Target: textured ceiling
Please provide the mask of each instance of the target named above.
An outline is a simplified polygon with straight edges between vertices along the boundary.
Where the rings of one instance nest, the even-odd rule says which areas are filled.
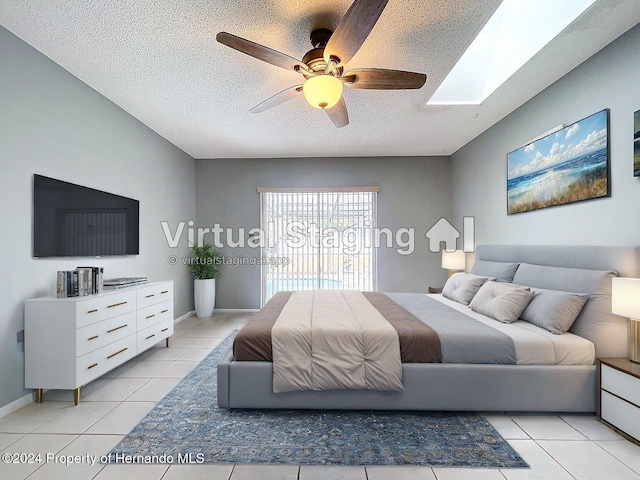
[[[309,32],[316,26],[335,27],[351,0],[84,0],[7,0],[0,2],[0,24],[195,158],[332,156],[449,155],[635,25],[640,22],[639,0],[600,0],[522,68],[480,106],[425,106],[426,102],[499,4],[501,0],[390,0],[377,25],[347,68],[366,67],[391,68],[427,73],[427,83],[419,90],[401,91],[345,90],[351,124],[341,130],[334,127],[324,112],[310,107],[301,96],[260,114],[249,114],[250,108],[285,88],[299,83],[301,76],[239,53],[216,42],[215,35],[222,30],[258,42],[299,59],[310,49]]]

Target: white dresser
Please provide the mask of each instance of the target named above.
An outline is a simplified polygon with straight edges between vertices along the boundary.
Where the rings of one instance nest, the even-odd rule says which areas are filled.
[[[101,376],[163,340],[169,345],[169,338],[173,333],[173,282],[156,282],[89,296],[62,298],[48,297],[32,299],[25,302],[25,388],[36,388],[36,401],[42,402],[42,389],[65,389],[74,390],[75,404],[79,403],[80,387]]]
[[[640,364],[632,363],[628,358],[601,358],[600,362],[601,368],[601,420],[630,437],[638,443],[640,442]]]

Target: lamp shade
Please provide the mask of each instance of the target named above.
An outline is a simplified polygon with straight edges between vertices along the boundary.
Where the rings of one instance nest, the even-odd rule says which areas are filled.
[[[458,250],[450,252],[443,249],[442,254],[442,268],[450,270],[464,270],[466,265],[466,256],[464,250]]]
[[[622,278],[614,277],[612,280],[612,313],[623,316],[635,319],[640,319],[640,279],[636,278]]]
[[[308,79],[303,86],[303,94],[310,105],[316,108],[330,108],[336,104],[341,98],[343,87],[342,82],[337,78],[329,74],[315,76]]]

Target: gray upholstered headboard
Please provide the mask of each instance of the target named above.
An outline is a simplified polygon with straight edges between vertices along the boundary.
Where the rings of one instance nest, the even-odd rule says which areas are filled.
[[[577,246],[559,245],[510,245],[484,244],[476,246],[475,259],[494,261],[520,263],[527,263],[552,266],[598,270],[616,270],[623,277],[640,277],[640,247],[632,246],[595,246],[581,245]]]
[[[597,357],[613,357],[626,356],[628,351],[628,319],[611,314],[611,276],[616,274],[622,277],[640,277],[640,247],[608,246],[530,245],[507,245],[485,244],[476,246],[475,261],[514,263],[548,267],[549,268],[528,267],[527,274],[519,275],[517,269],[513,281],[540,288],[559,289],[590,294],[590,298],[573,325],[570,331],[592,341],[595,345]],[[587,272],[571,272],[566,269],[578,269],[607,272],[611,273],[602,275],[603,280],[588,291],[582,292],[589,283],[581,280],[588,277]],[[532,276],[530,272],[539,272],[540,276]]]

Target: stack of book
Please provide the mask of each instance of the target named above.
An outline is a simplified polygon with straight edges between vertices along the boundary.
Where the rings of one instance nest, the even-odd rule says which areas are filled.
[[[63,271],[57,271],[57,297],[60,298],[66,297],[85,296],[103,292],[103,267],[78,267],[75,270]]]

